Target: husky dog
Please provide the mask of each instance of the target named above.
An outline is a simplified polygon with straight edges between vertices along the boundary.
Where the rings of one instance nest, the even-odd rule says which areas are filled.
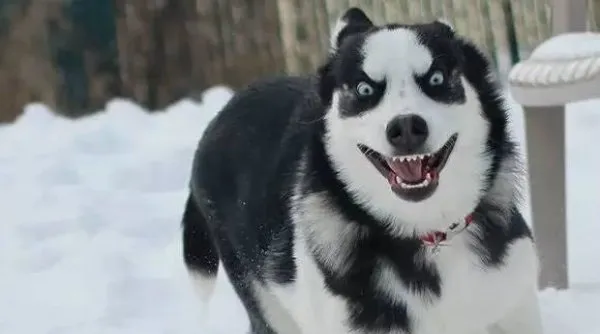
[[[537,295],[538,260],[531,232],[518,210],[518,192],[522,171],[516,146],[509,133],[506,103],[489,62],[474,44],[457,35],[450,25],[442,21],[411,25],[400,24],[374,25],[361,9],[351,8],[344,13],[333,30],[328,58],[313,76],[271,78],[256,82],[236,94],[206,128],[195,155],[191,178],[191,189],[183,219],[183,253],[188,269],[207,297],[221,264],[248,313],[251,334],[319,333],[492,334],[542,334]]]

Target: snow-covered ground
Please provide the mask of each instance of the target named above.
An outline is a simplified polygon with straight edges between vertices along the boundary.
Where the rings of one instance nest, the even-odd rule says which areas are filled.
[[[74,122],[55,117],[42,105],[30,105],[16,124],[0,128],[0,334],[86,334],[141,333],[188,334],[245,333],[247,321],[241,307],[227,281],[221,276],[215,297],[207,309],[196,300],[180,257],[179,221],[182,212],[193,151],[206,122],[230,96],[230,92],[222,88],[214,88],[206,92],[203,105],[183,101],[171,107],[169,113],[149,115],[127,101],[115,100],[107,105],[107,112]],[[600,143],[600,100],[570,105],[568,116],[569,231],[571,275],[575,288],[565,292],[545,291],[541,293],[545,326],[549,334],[600,334],[596,308],[600,307],[600,244],[594,238],[600,234],[598,214],[600,155],[595,153],[595,143]],[[523,138],[521,110],[514,108],[514,121],[517,137]]]

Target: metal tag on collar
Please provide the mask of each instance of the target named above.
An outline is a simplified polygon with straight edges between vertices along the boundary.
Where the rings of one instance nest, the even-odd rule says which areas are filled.
[[[449,238],[450,238],[460,233],[465,230],[468,226],[469,225],[465,222],[461,223],[455,223],[453,224],[447,229],[446,234],[448,237]]]
[[[431,240],[423,240],[424,244],[429,248],[434,255],[439,253],[442,247],[450,245],[450,240],[456,235],[463,231],[471,224],[473,220],[472,215],[468,215],[463,221],[454,223],[447,228],[445,232],[439,232],[431,234]]]

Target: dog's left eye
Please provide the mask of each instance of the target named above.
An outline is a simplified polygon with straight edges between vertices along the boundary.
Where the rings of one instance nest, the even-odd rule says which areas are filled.
[[[373,95],[375,91],[373,87],[369,84],[363,81],[363,82],[358,83],[358,84],[356,87],[356,91],[359,96],[364,97]]]
[[[438,70],[436,71],[434,71],[429,78],[429,84],[432,86],[437,86],[442,85],[445,81],[445,77],[442,71]]]

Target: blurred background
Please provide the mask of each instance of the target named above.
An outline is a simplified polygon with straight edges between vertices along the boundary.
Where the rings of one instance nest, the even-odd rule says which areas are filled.
[[[25,104],[40,101],[67,117],[77,117],[103,109],[106,102],[114,97],[130,98],[149,110],[159,110],[183,97],[196,97],[209,86],[222,85],[237,88],[260,76],[276,73],[301,73],[313,70],[322,60],[327,46],[329,28],[342,11],[350,6],[360,6],[377,22],[391,21],[408,22],[426,21],[442,17],[453,23],[458,32],[466,35],[487,51],[503,74],[514,64],[550,35],[551,9],[548,0],[404,0],[387,1],[375,0],[353,1],[343,0],[93,0],[1,0],[0,5],[0,96],[0,122],[12,122],[22,111]],[[600,19],[600,0],[589,1],[588,28],[597,30]]]
[[[237,89],[260,77],[281,73],[312,73],[326,55],[331,24],[350,6],[361,7],[377,24],[391,21],[409,23],[443,18],[482,48],[492,60],[505,84],[512,65],[527,58],[538,45],[552,36],[552,8],[559,0],[97,0],[0,0],[0,334],[138,334],[228,334],[247,333],[247,318],[225,275],[221,274],[214,299],[206,306],[197,299],[182,262],[180,225],[194,150],[205,126]],[[548,334],[600,334],[597,309],[600,305],[600,271],[594,263],[598,263],[600,226],[597,186],[600,182],[600,156],[589,153],[600,140],[600,99],[570,103],[566,112],[568,203],[568,271],[573,287],[565,291],[546,290],[540,293],[544,325]],[[507,94],[515,137],[523,147],[526,142],[522,108]],[[600,0],[587,0],[587,30],[600,31]],[[527,191],[523,214],[530,219]],[[576,0],[561,0],[563,10]]]

